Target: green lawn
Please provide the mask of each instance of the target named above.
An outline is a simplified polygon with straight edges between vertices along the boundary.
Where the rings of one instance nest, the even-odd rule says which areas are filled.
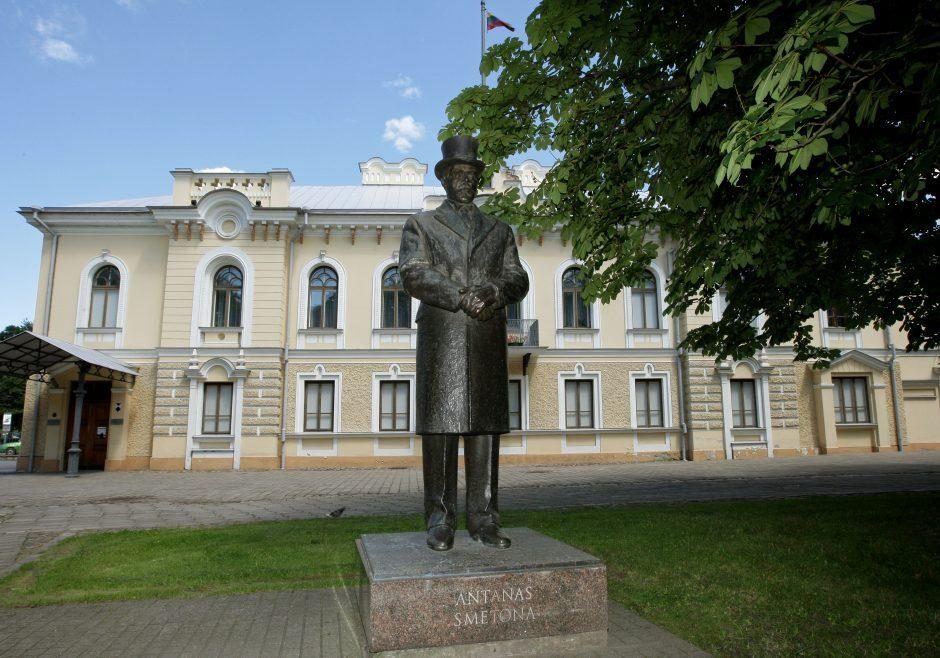
[[[568,511],[510,512],[505,515],[505,526],[528,526],[591,552],[607,562],[610,598],[708,651],[722,655],[812,654],[859,655],[937,655],[940,651],[940,528],[937,523],[940,494],[913,494],[580,509]],[[0,581],[0,605],[14,606],[138,598],[175,597],[335,586],[354,582],[359,568],[353,541],[359,534],[420,529],[418,516],[387,518],[352,518],[248,524],[204,529],[130,531],[84,535],[64,541],[34,563]]]

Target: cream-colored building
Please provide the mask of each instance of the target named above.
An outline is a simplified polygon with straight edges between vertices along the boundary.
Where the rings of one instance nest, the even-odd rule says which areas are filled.
[[[427,166],[410,158],[394,164],[375,157],[360,164],[360,186],[297,186],[286,168],[260,173],[207,173],[173,169],[172,195],[67,207],[21,208],[20,215],[44,234],[35,332],[108,354],[137,370],[132,383],[89,377],[82,419],[81,466],[111,469],[256,469],[349,467],[420,463],[420,443],[414,435],[415,304],[400,288],[396,268],[401,228],[408,215],[441,203],[443,189],[425,184]],[[646,281],[606,305],[583,303],[570,247],[555,231],[534,240],[518,239],[520,256],[532,282],[528,298],[509,311],[511,432],[502,439],[503,460],[543,462],[772,457],[840,452],[897,450],[899,433],[905,450],[940,447],[937,352],[902,354],[892,361],[891,343],[904,344],[899,333],[838,328],[838,319],[820,311],[814,324],[818,342],[845,350],[827,370],[793,362],[789,347],[773,348],[737,363],[677,352],[676,345],[689,329],[717,318],[723,301],[716,298],[711,314],[663,318],[663,292],[671,267],[669,245],[663,244]],[[43,383],[28,384],[19,470],[57,471],[64,469],[76,368],[63,365]],[[546,169],[532,160],[494,176],[493,186],[518,186],[524,194],[537,186]]]

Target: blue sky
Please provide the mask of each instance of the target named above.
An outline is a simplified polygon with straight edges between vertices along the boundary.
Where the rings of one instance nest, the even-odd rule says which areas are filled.
[[[0,0],[0,85],[5,97],[0,106],[0,228],[2,238],[0,326],[34,316],[41,238],[15,211],[22,205],[51,206],[171,193],[170,169],[222,167],[250,171],[289,167],[300,184],[358,184],[358,162],[377,155],[392,161],[411,156],[432,165],[441,157],[436,135],[445,120],[445,104],[464,87],[479,83],[480,7],[478,0],[244,2],[233,0],[89,0],[83,2]],[[519,37],[536,0],[489,0],[487,9],[516,27]],[[488,32],[488,44],[502,40],[513,33],[501,28]]]

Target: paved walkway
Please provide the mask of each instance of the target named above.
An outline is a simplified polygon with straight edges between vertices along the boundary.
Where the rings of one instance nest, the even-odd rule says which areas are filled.
[[[421,472],[415,469],[173,473],[158,472],[88,473],[71,480],[59,474],[0,474],[0,575],[29,560],[62,538],[84,531],[136,528],[175,527],[317,517],[344,506],[348,515],[418,514],[421,507]],[[673,462],[623,464],[542,466],[508,466],[501,468],[500,501],[502,509],[537,509],[653,502],[673,502],[940,490],[940,452],[921,452],[786,458],[758,461]]]
[[[203,525],[319,516],[344,505],[348,515],[414,513],[420,508],[420,472],[414,469],[199,473],[87,473],[75,480],[56,475],[0,475],[0,573],[34,557],[63,537],[90,530]],[[6,610],[0,632],[0,656],[76,655],[239,656],[366,656],[358,611],[349,590],[335,589],[241,595],[187,600],[133,601]],[[507,509],[568,507],[585,505],[691,501],[940,490],[940,453],[891,454],[813,457],[761,461],[505,467],[501,474],[502,506]],[[704,654],[695,647],[612,603],[608,649],[602,653],[576,652],[580,656],[683,656]],[[419,655],[441,655],[435,651],[423,651]]]
[[[8,610],[4,612],[4,635],[0,643],[0,656],[86,656],[103,657],[146,656],[239,657],[294,656],[333,658],[368,655],[354,593],[343,589],[296,591],[179,600],[157,600],[57,606]],[[587,652],[583,650],[561,655],[577,655],[584,658],[604,656],[708,656],[705,652],[615,604],[610,604],[607,651]],[[470,656],[465,647],[451,650],[419,650],[395,654],[415,656]],[[485,655],[503,655],[489,645]]]

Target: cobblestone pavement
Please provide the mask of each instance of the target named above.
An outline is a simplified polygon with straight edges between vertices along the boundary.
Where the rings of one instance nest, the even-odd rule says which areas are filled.
[[[318,517],[345,505],[347,515],[417,514],[421,508],[421,474],[418,469],[174,473],[156,472],[87,472],[71,480],[59,474],[0,474],[0,575],[29,560],[63,537],[85,531],[134,528],[175,527]],[[499,473],[502,509],[544,509],[604,504],[611,505],[651,502],[672,502],[940,490],[940,452],[917,452],[787,458],[757,461],[669,462],[630,464],[504,466]]]
[[[55,606],[4,611],[4,632],[8,635],[0,641],[0,656],[115,656],[191,656],[195,657],[304,656],[330,657],[367,656],[362,627],[352,591],[340,589],[263,593],[184,600],[155,600]],[[609,604],[608,650],[600,652],[577,651],[577,656],[708,656],[692,645],[615,604]],[[441,651],[423,650],[403,654],[437,656]],[[465,650],[454,651],[445,655],[467,655]]]

